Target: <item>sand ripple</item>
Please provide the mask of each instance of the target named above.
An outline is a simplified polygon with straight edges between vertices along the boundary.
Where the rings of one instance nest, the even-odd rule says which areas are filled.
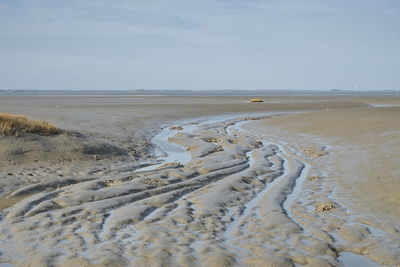
[[[268,140],[267,136],[244,130],[239,126],[253,121],[241,118],[200,125],[185,132],[185,125],[173,126],[174,136],[168,140],[182,146],[191,153],[191,162],[184,164],[172,164],[167,162],[153,169],[149,168],[130,172],[109,171],[107,176],[89,177],[72,177],[61,182],[48,182],[24,187],[13,193],[15,197],[28,196],[1,213],[0,230],[0,260],[20,265],[43,266],[52,265],[63,266],[99,264],[103,266],[204,266],[255,265],[260,266],[273,265],[280,266],[305,265],[322,266],[337,265],[340,251],[349,251],[361,254],[373,249],[385,256],[385,262],[391,264],[399,261],[398,246],[394,245],[399,240],[398,236],[383,240],[390,229],[377,229],[364,222],[356,223],[346,216],[346,208],[338,206],[334,209],[325,209],[323,214],[310,207],[323,198],[311,198],[315,191],[322,191],[320,179],[306,180],[308,170],[307,166],[324,155],[307,160],[307,155],[300,156],[282,144]],[[376,243],[373,238],[382,238]]]

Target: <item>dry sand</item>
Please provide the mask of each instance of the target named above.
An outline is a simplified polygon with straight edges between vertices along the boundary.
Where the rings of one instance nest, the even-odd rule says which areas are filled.
[[[22,113],[36,119],[46,119],[64,129],[82,134],[78,136],[72,134],[45,139],[28,137],[1,140],[1,156],[3,160],[0,177],[0,262],[23,266],[337,266],[348,251],[381,264],[400,264],[398,209],[399,169],[399,107],[369,108],[366,103],[397,103],[398,99],[327,96],[279,96],[266,99],[264,103],[246,103],[247,97],[121,97],[80,97],[44,96],[38,97],[0,97],[2,112]],[[185,159],[183,164],[161,163],[150,142],[162,125],[166,126],[156,140],[172,151]],[[248,112],[316,111],[275,117],[245,117]],[[216,119],[178,120],[221,114],[237,114]],[[13,149],[22,149],[23,153],[9,153]],[[151,164],[159,164],[153,167],[139,169]]]

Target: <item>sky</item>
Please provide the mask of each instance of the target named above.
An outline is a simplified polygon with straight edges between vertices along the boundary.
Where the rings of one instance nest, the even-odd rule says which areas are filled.
[[[400,89],[400,0],[395,0],[0,0],[0,88],[5,89],[89,90],[164,89],[220,90],[225,89],[289,89],[293,90],[340,89]]]

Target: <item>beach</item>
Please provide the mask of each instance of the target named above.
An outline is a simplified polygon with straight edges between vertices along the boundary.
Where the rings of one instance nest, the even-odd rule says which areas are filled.
[[[265,97],[263,103],[249,103],[249,96],[126,96],[122,95],[52,96],[0,96],[0,111],[23,115],[53,123],[64,131],[59,135],[48,137],[30,135],[15,137],[0,137],[0,262],[12,266],[376,266],[400,264],[400,209],[400,170],[399,166],[400,96],[329,95],[277,95]]]

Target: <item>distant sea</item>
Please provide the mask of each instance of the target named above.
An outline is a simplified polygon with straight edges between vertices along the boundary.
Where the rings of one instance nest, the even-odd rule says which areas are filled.
[[[332,89],[333,90],[47,90],[25,89],[0,89],[0,95],[16,95],[14,96],[23,95],[72,95],[70,96],[79,95],[156,95],[179,96],[257,96],[280,95],[400,95],[400,91],[393,90],[379,91],[356,91]]]

